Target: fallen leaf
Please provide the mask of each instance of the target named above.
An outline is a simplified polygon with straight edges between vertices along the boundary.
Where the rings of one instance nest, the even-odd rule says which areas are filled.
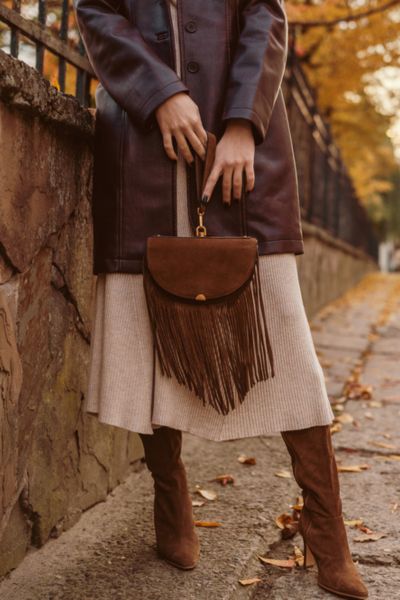
[[[280,470],[276,472],[275,471],[274,475],[281,478],[291,478],[292,476],[290,472],[286,470]]]
[[[359,530],[366,534],[371,534],[374,532],[371,529],[364,525],[359,525],[358,528]]]
[[[368,443],[371,443],[369,444],[375,446],[375,447],[387,449],[391,450],[396,449],[396,445],[391,444],[382,442],[373,441]]]
[[[293,522],[293,516],[287,513],[284,513],[275,518],[275,522],[278,527],[278,528],[283,529],[288,525]]]
[[[254,457],[249,457],[245,455],[241,455],[238,457],[238,461],[242,464],[255,465],[256,463],[256,458]]]
[[[363,524],[363,520],[361,519],[355,519],[353,520],[346,520],[343,522],[347,525],[351,527],[358,528]]]
[[[276,566],[282,568],[291,568],[295,567],[296,564],[294,559],[270,559],[257,555],[260,560],[264,563],[269,565]]]
[[[364,464],[360,464],[362,465],[339,465],[338,467],[338,471],[341,472],[357,473],[361,472],[370,468],[370,465]]]
[[[192,500],[192,506],[197,507],[203,506],[205,503],[204,501],[198,500]]]
[[[294,546],[294,560],[297,566],[298,566],[302,567],[304,564],[304,557],[303,553],[299,547],[298,546]]]
[[[354,418],[351,414],[347,413],[343,413],[335,417],[334,421],[343,424],[349,424],[354,422]]]
[[[195,526],[200,527],[218,527],[222,525],[222,523],[213,521],[209,521],[195,520],[194,523]]]
[[[358,373],[354,373],[353,376],[348,379],[345,385],[344,394],[347,399],[369,399],[372,397],[372,393],[373,389],[371,385],[365,385],[360,383],[357,379]]]
[[[370,401],[368,404],[369,407],[374,408],[380,408],[384,405],[383,404],[381,401]]]
[[[339,423],[335,423],[334,425],[330,427],[330,431],[332,435],[341,431],[342,429],[342,425]]]
[[[362,542],[376,541],[385,537],[387,537],[387,534],[383,533],[373,533],[368,535],[356,537],[353,541],[355,542],[364,543]]]
[[[365,412],[365,418],[372,420],[376,419],[375,418],[372,414],[373,413],[367,412]]]
[[[215,500],[218,496],[216,492],[212,490],[208,490],[200,488],[200,486],[196,486],[196,492],[206,499],[211,501]]]
[[[260,578],[255,577],[255,578],[248,579],[244,579],[238,580],[241,585],[246,586],[254,584],[259,582],[262,581]]]
[[[209,480],[212,482],[212,481],[216,481],[220,483],[221,485],[225,486],[228,484],[234,484],[235,482],[234,477],[231,475],[227,474],[223,474],[218,476],[213,479]]]

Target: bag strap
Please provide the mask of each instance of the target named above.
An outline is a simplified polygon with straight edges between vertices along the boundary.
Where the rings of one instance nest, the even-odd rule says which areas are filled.
[[[204,160],[201,159],[197,153],[194,153],[196,188],[197,198],[199,206],[201,205],[202,191],[210,173],[214,162],[217,142],[216,137],[213,133],[207,131],[207,136],[206,155]]]

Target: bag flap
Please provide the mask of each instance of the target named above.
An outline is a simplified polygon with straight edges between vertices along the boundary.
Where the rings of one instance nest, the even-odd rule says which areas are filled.
[[[166,291],[176,296],[187,299],[209,300],[226,296],[234,292],[248,281],[253,274],[258,254],[257,238],[245,237],[217,237],[209,236],[202,238],[193,237],[151,236],[147,240],[146,265],[155,282]]]

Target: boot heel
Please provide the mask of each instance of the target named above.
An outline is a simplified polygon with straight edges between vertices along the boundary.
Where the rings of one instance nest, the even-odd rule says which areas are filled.
[[[304,542],[304,569],[306,569],[312,567],[316,565],[316,561],[314,556],[311,551],[308,545]]]

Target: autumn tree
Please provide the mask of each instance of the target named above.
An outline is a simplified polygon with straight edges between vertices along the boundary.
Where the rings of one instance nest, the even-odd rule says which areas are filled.
[[[390,194],[393,189],[394,175],[399,166],[390,132],[399,111],[400,90],[391,90],[391,80],[400,75],[400,1],[394,0],[287,0],[287,10],[294,39],[294,51],[316,91],[319,108],[330,123],[333,134],[352,177],[358,194],[375,220],[380,223],[388,218],[387,199],[391,197],[391,202],[399,202],[398,192]]]

